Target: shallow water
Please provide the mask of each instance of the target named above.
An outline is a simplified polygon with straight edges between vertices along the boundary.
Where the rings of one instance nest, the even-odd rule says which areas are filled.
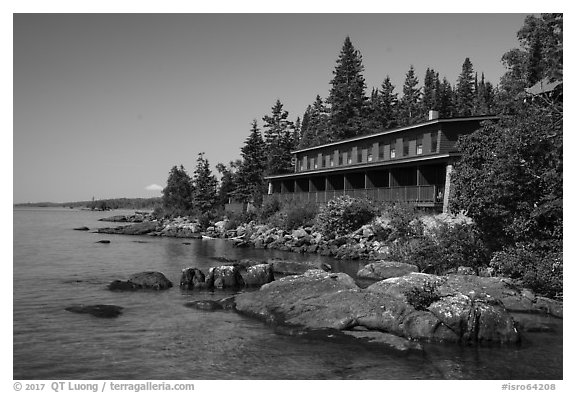
[[[364,344],[349,340],[293,336],[257,321],[226,311],[208,312],[188,308],[183,305],[191,300],[218,299],[234,294],[230,291],[200,292],[182,291],[176,287],[163,292],[109,292],[105,285],[116,279],[124,279],[136,272],[151,270],[161,271],[177,285],[183,267],[194,266],[203,270],[221,264],[213,257],[265,259],[275,257],[299,260],[317,259],[332,265],[335,270],[353,273],[358,269],[358,262],[343,262],[324,257],[266,250],[238,249],[223,240],[197,240],[97,234],[89,232],[73,231],[75,227],[86,226],[93,229],[117,224],[96,221],[100,218],[129,212],[95,212],[64,209],[14,209],[13,379],[367,379],[562,379],[562,320],[542,317],[550,324],[551,332],[528,334],[522,347],[473,347],[425,344],[423,352],[400,353],[386,347]],[[80,304],[112,304],[124,307],[124,313],[117,318],[105,319],[65,311],[66,307]],[[103,239],[111,240],[110,244],[95,243]]]

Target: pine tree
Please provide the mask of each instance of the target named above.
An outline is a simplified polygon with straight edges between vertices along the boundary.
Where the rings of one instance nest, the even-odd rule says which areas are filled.
[[[445,76],[439,88],[439,98],[438,109],[440,118],[450,118],[455,116],[455,111],[454,102],[455,98],[454,96],[454,92],[449,82]]]
[[[438,78],[438,74],[433,69],[427,68],[425,75],[423,91],[422,98],[422,108],[423,120],[426,120],[426,114],[431,110],[437,110],[437,104],[436,100],[437,96],[436,91]]]
[[[362,57],[359,51],[354,48],[349,37],[346,37],[343,47],[337,60],[337,64],[333,72],[334,77],[330,82],[332,86],[328,101],[331,107],[330,118],[330,124],[331,132],[335,140],[339,140],[363,134],[365,131],[362,127],[365,120],[366,100],[365,91],[366,87],[365,80],[362,74],[364,70],[362,63]]]
[[[456,109],[458,116],[472,116],[474,109],[475,93],[474,84],[474,73],[473,66],[469,58],[467,56],[462,66],[462,71],[458,78],[456,89]]]
[[[277,174],[288,173],[292,171],[291,156],[291,151],[295,149],[293,134],[293,123],[287,120],[289,112],[283,109],[283,105],[278,99],[272,109],[272,116],[267,115],[263,117],[265,132],[265,140],[268,153],[266,173],[270,175]]]
[[[389,75],[387,75],[381,86],[379,95],[380,107],[379,115],[384,129],[390,129],[398,126],[398,93],[394,93],[395,86],[391,83]]]
[[[303,117],[302,128],[302,139],[298,146],[299,148],[303,148],[315,146],[330,142],[332,141],[330,137],[329,128],[329,111],[321,97],[318,94],[313,104],[309,105]]]
[[[235,199],[244,202],[249,202],[260,199],[265,190],[264,177],[267,162],[266,145],[260,133],[256,120],[254,119],[249,137],[246,140],[244,145],[241,149],[242,161],[239,166],[236,178],[236,189],[233,194]]]
[[[208,160],[204,156],[203,152],[198,155],[196,168],[193,177],[194,190],[192,194],[192,199],[193,207],[201,213],[206,213],[213,209],[217,201],[217,185],[218,183],[216,177],[212,174]]]
[[[221,163],[217,163],[216,168],[221,176],[217,194],[217,203],[221,206],[229,202],[233,196],[237,186],[237,173],[239,168],[241,164],[241,160],[234,161],[230,161],[230,162],[228,167]]]
[[[421,118],[421,107],[420,103],[421,93],[421,88],[417,87],[419,82],[417,77],[416,77],[414,68],[411,64],[409,71],[407,72],[405,81],[403,87],[403,95],[399,103],[399,125],[403,126],[417,123]]]
[[[179,169],[177,166],[172,167],[168,177],[166,187],[163,189],[162,202],[165,211],[178,215],[188,214],[192,206],[192,195],[194,188],[190,177],[182,165],[181,164]]]

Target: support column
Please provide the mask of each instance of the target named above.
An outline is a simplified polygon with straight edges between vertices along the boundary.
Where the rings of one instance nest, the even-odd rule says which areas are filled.
[[[446,172],[445,183],[443,199],[443,213],[449,213],[449,200],[451,184],[451,177],[453,169],[453,166],[450,162],[446,167]]]

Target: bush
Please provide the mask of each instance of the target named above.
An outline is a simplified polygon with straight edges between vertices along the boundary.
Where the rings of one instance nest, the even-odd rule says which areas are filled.
[[[276,213],[280,211],[282,207],[282,205],[278,197],[273,194],[263,201],[258,214],[261,221],[264,222],[274,215]]]
[[[397,204],[386,205],[383,207],[381,216],[389,221],[389,225],[392,229],[392,232],[389,236],[388,240],[403,239],[411,237],[420,236],[422,231],[418,221],[416,220],[420,215],[415,206],[410,204],[402,203],[395,203]]]
[[[515,246],[507,248],[493,254],[490,266],[495,269],[497,273],[514,279],[518,279],[524,286],[531,289],[535,292],[550,297],[562,297],[563,291],[563,257],[559,247],[555,249],[538,249],[530,244],[520,243]]]
[[[422,288],[413,288],[405,293],[408,303],[412,305],[416,310],[426,310],[431,304],[440,299],[440,295],[437,291],[437,285],[429,282],[425,282]]]
[[[412,239],[397,240],[390,246],[390,257],[396,260],[417,265],[421,271],[434,274],[444,274],[461,266],[471,267],[476,270],[480,267],[488,264],[489,257],[488,250],[481,238],[480,234],[474,225],[458,224],[451,226],[446,223],[442,223],[425,235],[421,235]]]
[[[376,215],[378,211],[373,202],[366,199],[358,199],[347,196],[342,196],[329,201],[326,205],[322,207],[316,218],[316,227],[324,236],[336,236],[348,234],[354,231],[372,220]]]
[[[313,225],[318,211],[317,206],[313,203],[293,203],[295,204],[286,205],[279,211],[275,212],[267,221],[267,223],[274,227],[280,228],[286,230],[292,230],[300,227],[311,226]]]
[[[286,206],[283,210],[285,214],[285,224],[283,229],[288,230],[295,229],[301,227],[311,226],[313,225],[318,212],[318,209],[315,203],[306,203],[300,205],[298,204]]]
[[[224,230],[230,230],[235,229],[239,226],[246,224],[256,219],[256,214],[252,212],[242,212],[238,213],[230,212],[227,215],[228,220],[225,225]]]

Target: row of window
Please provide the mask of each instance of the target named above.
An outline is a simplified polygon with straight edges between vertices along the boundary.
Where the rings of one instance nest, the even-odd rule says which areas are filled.
[[[344,152],[339,152],[338,154],[320,155],[320,160],[317,160],[318,156],[312,157],[307,160],[299,160],[297,164],[300,171],[314,169],[352,164],[352,149],[348,149],[346,156],[346,163],[344,163]],[[423,154],[423,141],[422,136],[414,139],[402,138],[402,157],[410,156],[410,141],[415,141],[416,148],[415,153],[417,156]],[[397,144],[386,143],[378,146],[378,156],[375,160],[385,160],[385,151],[389,150],[389,159],[399,158],[396,151]],[[367,151],[366,158],[366,162],[373,162],[375,159],[372,148],[367,148],[363,149],[357,149],[357,156],[356,163],[363,163],[363,151]],[[436,152],[438,144],[438,132],[431,132],[431,141],[430,152]],[[329,157],[327,162],[326,157]]]

